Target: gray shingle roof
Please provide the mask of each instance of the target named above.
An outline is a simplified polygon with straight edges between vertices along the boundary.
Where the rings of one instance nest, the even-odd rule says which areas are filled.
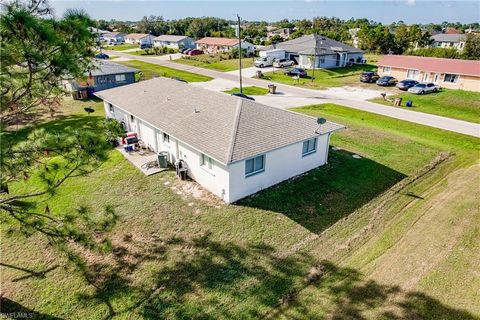
[[[165,41],[174,42],[178,42],[186,38],[188,38],[187,36],[175,35],[161,35],[159,36],[154,38],[153,40],[156,41]]]
[[[265,48],[262,50],[267,50],[275,48],[279,49],[283,49],[288,52],[311,55],[315,54],[318,55],[333,54],[337,52],[358,53],[364,52],[359,49],[338,41],[322,36],[314,34],[310,34],[298,38],[283,42],[272,45]]]
[[[119,74],[135,72],[140,71],[137,69],[118,64],[114,63],[104,60],[96,59],[94,63],[94,67],[91,71],[92,76],[99,76],[104,75]]]
[[[456,42],[465,41],[465,34],[436,34],[431,37],[434,41],[439,42]]]
[[[324,123],[316,134],[318,127],[316,118],[263,105],[255,102],[200,88],[168,78],[156,78],[126,86],[105,90],[95,94],[99,97],[128,112],[220,162],[226,164],[237,161],[314,137],[341,129],[342,125],[330,122]]]

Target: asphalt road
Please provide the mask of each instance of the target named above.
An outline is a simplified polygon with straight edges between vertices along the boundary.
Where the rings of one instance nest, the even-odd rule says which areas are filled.
[[[276,107],[285,108],[310,104],[327,103],[334,103],[360,110],[394,118],[432,127],[455,132],[476,137],[480,137],[480,124],[404,109],[386,106],[356,98],[354,92],[350,94],[340,91],[338,92],[330,90],[315,90],[276,83],[278,95],[256,96],[256,100],[264,104]],[[175,63],[165,59],[165,56],[159,57],[154,57],[138,56],[116,51],[107,51],[106,54],[148,62],[180,70],[187,71],[204,75],[209,76],[215,79],[213,84],[203,83],[194,84],[208,89],[219,90],[223,87],[228,88],[234,86],[238,86],[239,77],[237,72],[223,72]],[[256,86],[265,87],[269,82],[263,80],[242,76],[244,86]],[[245,72],[250,75],[252,70]]]

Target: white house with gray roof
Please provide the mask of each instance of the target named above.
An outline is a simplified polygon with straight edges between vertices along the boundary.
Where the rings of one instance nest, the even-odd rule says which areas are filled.
[[[286,50],[286,58],[295,61],[299,67],[308,68],[330,68],[343,67],[354,64],[359,64],[364,63],[363,51],[359,49],[338,41],[322,36],[315,34],[310,34],[298,38],[283,42],[263,48],[262,50],[281,49]]]
[[[123,87],[106,90],[95,94],[103,100],[107,117],[114,118],[123,123],[127,130],[137,132],[139,136],[149,147],[157,152],[167,151],[170,163],[182,160],[187,164],[189,176],[211,192],[229,203],[233,202],[295,176],[323,165],[327,162],[330,134],[344,127],[331,121],[318,126],[316,118],[264,105],[248,100],[200,88],[170,78],[156,78]]]
[[[436,34],[431,37],[432,42],[432,47],[437,48],[454,48],[459,51],[462,51],[464,47],[466,40],[466,35],[464,34]]]
[[[196,44],[195,45],[195,40],[191,38],[186,36],[172,35],[161,35],[153,39],[153,42],[154,46],[162,47],[166,47],[175,49],[188,48],[195,48]]]

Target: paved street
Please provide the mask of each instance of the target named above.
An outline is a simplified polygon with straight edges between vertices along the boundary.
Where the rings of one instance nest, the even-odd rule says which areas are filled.
[[[315,90],[276,83],[279,94],[254,97],[258,102],[275,107],[286,108],[311,104],[328,103],[334,103],[369,112],[415,123],[446,130],[473,136],[480,137],[480,125],[473,123],[449,118],[400,108],[396,108],[370,102],[365,100],[378,96],[378,91],[359,88],[331,88],[327,90]],[[213,81],[194,84],[208,89],[220,91],[233,87],[238,87],[238,71],[223,72],[175,63],[170,61],[168,56],[154,57],[136,56],[121,52],[107,51],[107,54],[153,63],[180,70],[201,74],[215,78]],[[254,68],[246,68],[244,73],[243,82],[245,86],[252,85],[264,87],[269,83],[263,80],[247,77],[247,75],[255,74]]]

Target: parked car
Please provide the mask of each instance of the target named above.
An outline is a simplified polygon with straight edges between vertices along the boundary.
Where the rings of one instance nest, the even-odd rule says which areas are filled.
[[[418,84],[419,82],[415,80],[407,79],[406,79],[397,83],[396,87],[401,90],[403,90],[405,91],[414,86]]]
[[[438,86],[433,83],[419,83],[414,86],[408,89],[408,92],[415,94],[421,94],[435,92],[439,90],[439,86]]]
[[[382,86],[386,86],[395,85],[398,81],[397,79],[391,76],[381,76],[376,82],[377,85]]]
[[[284,74],[290,76],[297,76],[301,78],[307,77],[307,73],[305,69],[299,68],[291,68],[293,69],[288,69],[284,71]]]
[[[152,44],[144,43],[140,45],[140,49],[143,49],[152,48]]]
[[[100,53],[96,55],[95,54],[95,58],[100,59],[109,59],[109,55],[108,55],[104,53]]]
[[[181,53],[187,55],[190,51],[195,50],[191,48],[188,48],[186,49]]]
[[[361,82],[372,83],[377,81],[380,77],[376,72],[371,71],[369,72],[362,72],[361,77],[360,75],[360,80]]]
[[[233,93],[230,95],[234,96],[247,99],[254,101],[256,100],[252,97],[251,97],[239,92],[235,92],[237,93]]]
[[[280,68],[289,67],[294,65],[294,61],[286,59],[275,59],[273,62],[273,67]]]
[[[190,55],[191,56],[203,54],[204,52],[202,50],[194,49],[190,51],[189,50],[188,55]]]

